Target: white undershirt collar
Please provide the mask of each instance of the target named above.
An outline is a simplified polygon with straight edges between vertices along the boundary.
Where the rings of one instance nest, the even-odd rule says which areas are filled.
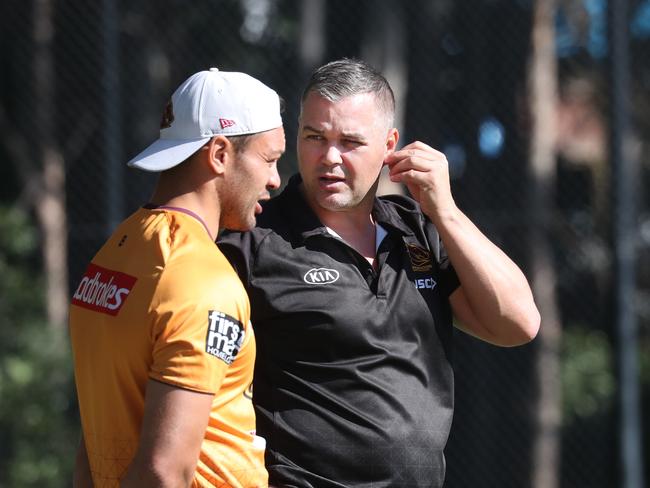
[[[387,231],[378,223],[375,224],[376,230],[375,252],[377,251],[381,243],[387,234]],[[342,240],[344,240],[338,233],[328,226],[324,226],[330,234]]]

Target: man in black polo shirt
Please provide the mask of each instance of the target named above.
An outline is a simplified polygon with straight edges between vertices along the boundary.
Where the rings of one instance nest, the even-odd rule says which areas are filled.
[[[540,319],[528,283],[518,267],[471,223],[455,204],[451,194],[446,156],[419,141],[397,150],[398,132],[393,126],[394,96],[385,78],[363,62],[345,59],[327,64],[314,72],[303,94],[298,136],[299,175],[293,177],[284,191],[265,205],[255,230],[223,236],[218,244],[238,271],[249,294],[258,349],[254,386],[258,434],[267,439],[266,461],[273,487],[442,487],[446,465],[443,454],[453,414],[453,375],[450,358],[453,313],[458,326],[472,335],[497,345],[510,346],[528,342],[536,335]],[[379,173],[386,164],[392,181],[405,184],[414,199],[400,196],[376,197]]]

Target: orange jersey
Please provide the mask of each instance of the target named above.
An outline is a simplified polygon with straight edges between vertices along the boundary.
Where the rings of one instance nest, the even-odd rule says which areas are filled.
[[[208,426],[201,448],[193,485],[198,487],[223,486],[248,488],[267,486],[267,473],[264,467],[264,440],[255,436],[255,418],[250,393],[255,357],[255,341],[250,321],[250,305],[245,291],[237,275],[210,237],[200,220],[181,211],[142,208],[122,223],[93,259],[74,293],[70,310],[70,331],[75,363],[75,376],[85,442],[95,487],[118,486],[136,451],[143,417],[146,383],[150,379],[193,391],[215,394]]]

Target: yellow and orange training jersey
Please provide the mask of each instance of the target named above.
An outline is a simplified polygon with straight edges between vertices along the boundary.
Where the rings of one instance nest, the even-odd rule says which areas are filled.
[[[219,250],[198,218],[178,209],[151,209],[141,208],[122,223],[92,260],[73,295],[70,311],[70,331],[74,356],[75,376],[85,443],[95,487],[117,487],[137,449],[143,416],[146,382],[151,379],[193,391],[215,394],[207,430],[202,444],[193,486],[266,487],[268,482],[264,462],[264,440],[255,436],[255,418],[250,393],[255,357],[255,342],[250,320],[250,307],[247,295],[237,275]]]

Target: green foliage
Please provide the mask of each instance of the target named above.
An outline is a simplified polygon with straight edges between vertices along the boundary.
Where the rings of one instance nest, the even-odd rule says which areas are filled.
[[[0,313],[3,318],[3,325],[0,329],[0,460],[0,487],[57,487],[70,485],[73,458],[79,434],[70,354],[66,330],[47,326],[44,316],[42,277],[38,265],[37,233],[30,224],[28,216],[16,210],[0,208]]]
[[[15,209],[0,208],[0,308],[5,326],[0,331],[3,347],[13,338],[15,325],[27,318],[33,320],[43,316],[43,297],[40,284],[41,280],[34,257],[37,252],[37,236],[34,228],[30,226],[28,215]]]
[[[563,416],[565,423],[570,423],[579,418],[589,417],[609,411],[614,405],[616,389],[616,383],[612,349],[607,337],[602,331],[588,329],[583,327],[570,327],[563,332],[562,360],[562,376]]]

